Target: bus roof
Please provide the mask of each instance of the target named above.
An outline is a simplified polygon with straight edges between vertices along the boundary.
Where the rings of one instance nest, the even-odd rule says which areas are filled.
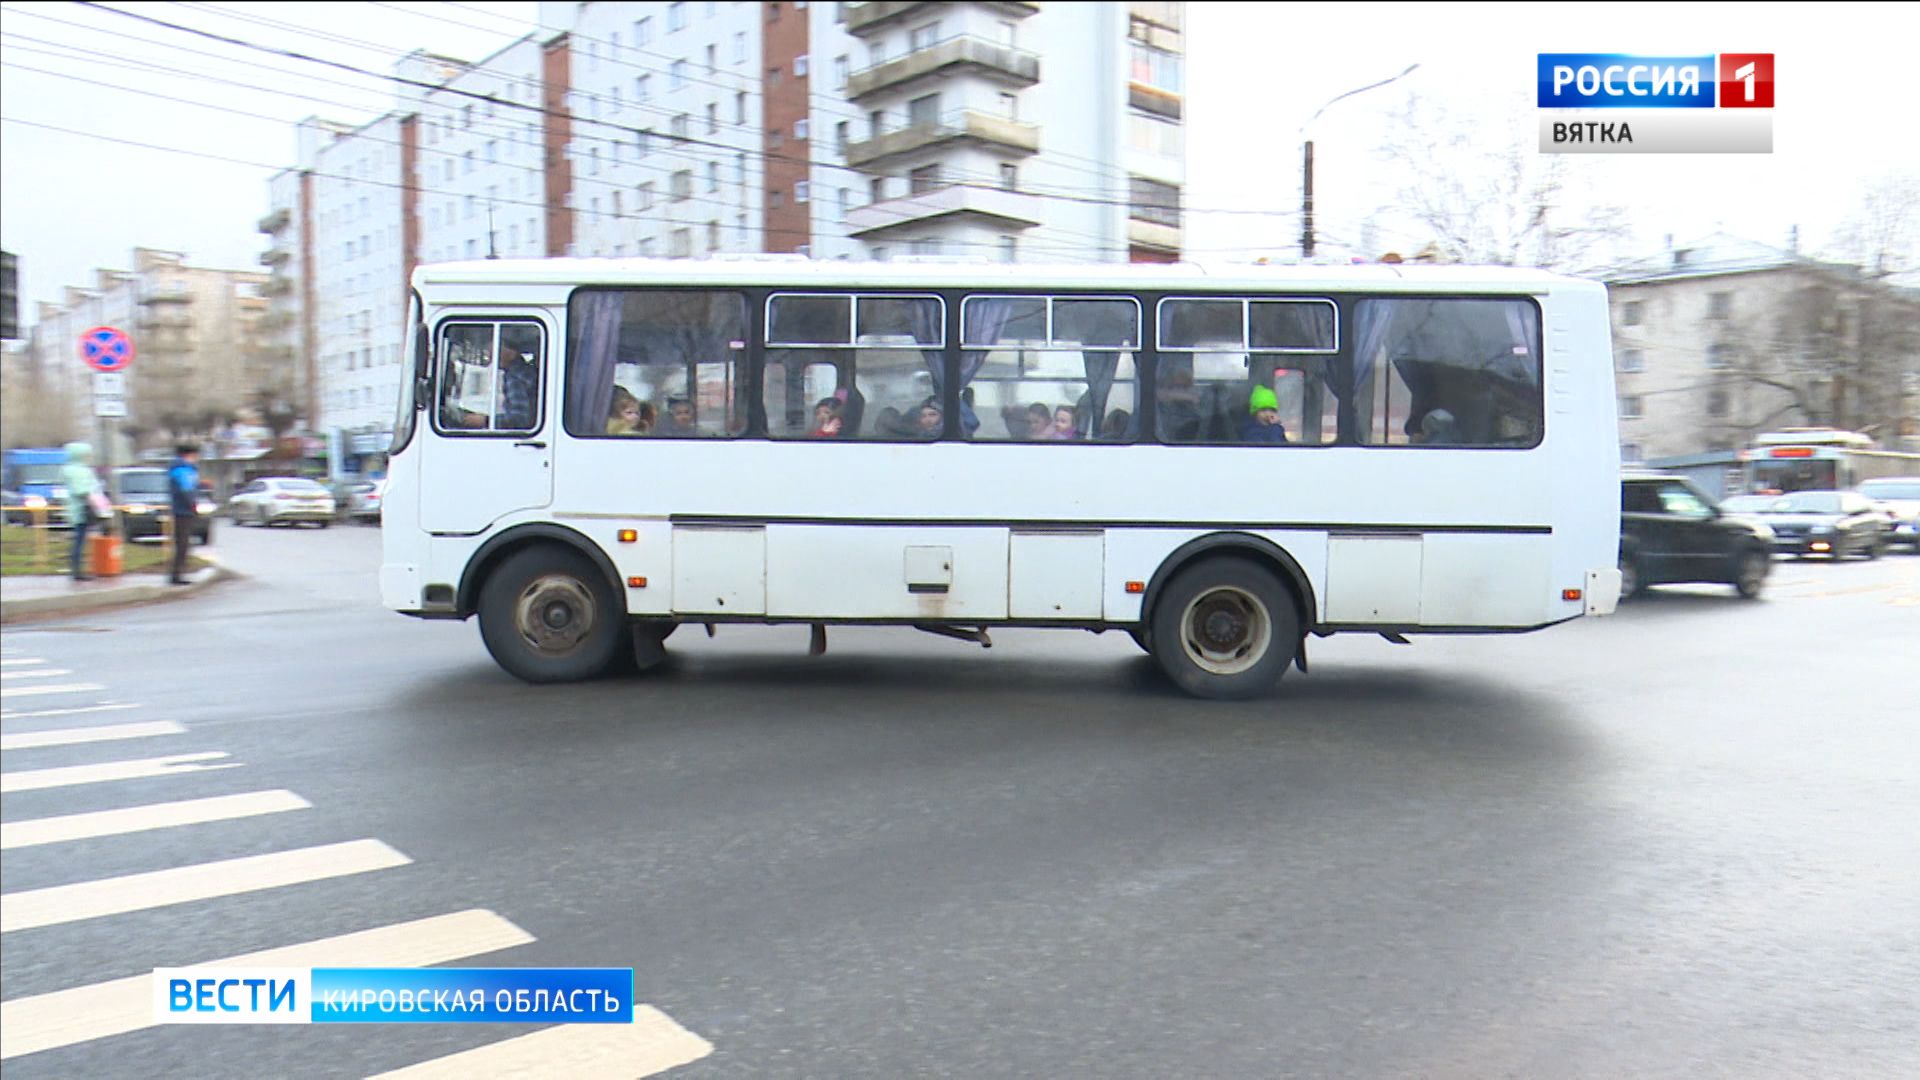
[[[1539,270],[1496,266],[1435,266],[1396,264],[1332,265],[1073,264],[1053,265],[947,262],[861,262],[766,257],[709,259],[575,258],[465,261],[425,265],[414,270],[413,286],[480,285],[580,286],[719,285],[780,287],[1070,289],[1285,291],[1474,292],[1538,294],[1557,289],[1602,289],[1600,283]]]

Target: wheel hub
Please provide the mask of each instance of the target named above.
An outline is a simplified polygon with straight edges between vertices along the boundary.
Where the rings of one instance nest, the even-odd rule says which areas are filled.
[[[552,656],[564,655],[578,648],[589,636],[595,624],[597,614],[590,590],[579,580],[569,575],[551,574],[535,579],[522,591],[515,609],[516,628],[524,640],[537,651]]]
[[[1263,603],[1248,592],[1232,586],[1224,586],[1195,597],[1182,617],[1182,646],[1189,659],[1204,670],[1217,675],[1237,674],[1253,667],[1265,656],[1272,635],[1271,621]]]

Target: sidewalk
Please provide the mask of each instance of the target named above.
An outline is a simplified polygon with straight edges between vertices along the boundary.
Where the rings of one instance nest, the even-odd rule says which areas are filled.
[[[23,575],[0,578],[0,622],[9,624],[29,619],[124,607],[197,595],[217,582],[241,576],[225,567],[203,549],[196,549],[195,555],[209,564],[189,575],[190,585],[170,586],[165,574],[146,573],[125,575],[109,579],[99,578],[86,582],[75,582],[63,575]]]

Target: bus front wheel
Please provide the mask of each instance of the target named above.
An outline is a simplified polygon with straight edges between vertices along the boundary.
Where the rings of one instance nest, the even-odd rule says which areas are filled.
[[[541,545],[516,552],[498,566],[483,585],[478,610],[481,633],[491,655],[507,672],[533,684],[589,679],[607,670],[623,642],[626,618],[609,583],[589,559],[574,550]]]
[[[1175,685],[1195,696],[1225,700],[1249,698],[1270,690],[1292,663],[1300,644],[1299,620],[1291,590],[1268,568],[1247,558],[1225,557],[1206,560],[1178,573],[1155,603],[1148,637],[1155,659]]]

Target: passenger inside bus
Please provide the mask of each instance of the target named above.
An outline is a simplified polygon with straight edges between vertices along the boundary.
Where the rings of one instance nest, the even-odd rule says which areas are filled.
[[[646,434],[641,428],[641,402],[623,387],[614,386],[609,416],[605,432],[610,435],[625,435]]]
[[[1272,445],[1288,443],[1286,432],[1281,420],[1277,395],[1270,387],[1256,384],[1249,397],[1248,416],[1240,431],[1241,441],[1245,443]]]
[[[668,419],[662,430],[662,434],[671,437],[692,437],[699,434],[694,423],[694,415],[691,402],[685,398],[672,398],[668,404]]]
[[[1082,434],[1079,430],[1076,410],[1070,406],[1059,406],[1053,413],[1051,430],[1048,437],[1056,441],[1074,441],[1082,438]]]

